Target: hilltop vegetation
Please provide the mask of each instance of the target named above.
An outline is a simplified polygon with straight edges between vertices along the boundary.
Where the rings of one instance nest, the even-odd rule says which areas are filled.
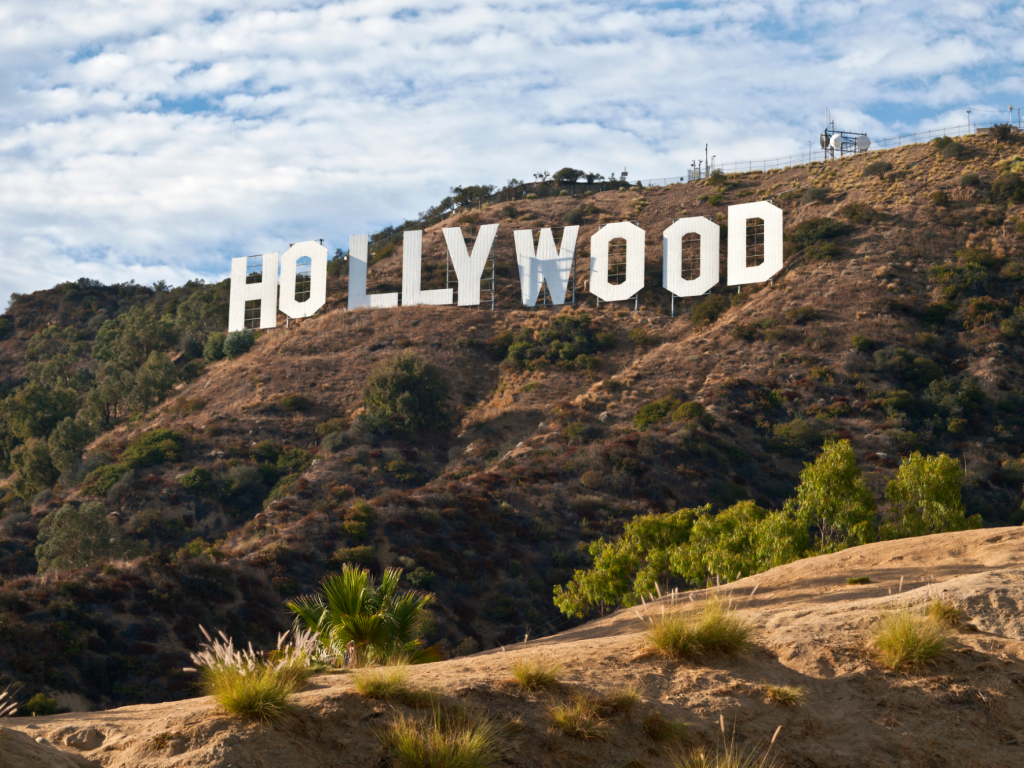
[[[488,205],[479,194],[425,217],[423,289],[446,286],[440,227],[499,223],[496,311],[441,306],[346,312],[344,255],[331,262],[327,305],[319,316],[258,334],[225,335],[227,285],[103,286],[83,279],[13,300],[0,325],[0,580],[0,676],[24,683],[26,694],[78,694],[95,706],[185,696],[190,683],[179,672],[200,642],[199,623],[266,647],[291,622],[283,602],[313,592],[325,577],[353,563],[377,574],[400,566],[403,586],[436,594],[414,638],[456,655],[567,627],[554,588],[571,591],[632,541],[654,537],[636,562],[566,613],[629,603],[660,584],[728,580],[805,554],[982,520],[989,526],[1023,522],[1024,200],[1020,143],[981,136],[893,150],[827,164],[646,189],[538,181]],[[661,288],[659,234],[676,217],[703,214],[725,225],[725,205],[769,198],[786,211],[786,269],[771,283],[674,303]],[[634,220],[647,232],[646,282],[639,304],[595,306],[578,271],[576,308],[521,310],[510,230],[558,225],[578,221],[583,264],[590,235],[606,221]],[[400,286],[400,237],[375,236],[370,293]],[[805,475],[835,459],[830,476],[847,477],[853,506],[835,511]]]

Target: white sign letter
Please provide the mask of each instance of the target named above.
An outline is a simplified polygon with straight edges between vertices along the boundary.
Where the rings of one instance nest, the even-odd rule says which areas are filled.
[[[443,232],[458,280],[458,306],[475,306],[480,304],[480,282],[484,267],[500,224],[481,225],[471,256],[468,252],[460,228],[444,228]]]
[[[605,225],[591,237],[590,292],[603,301],[616,301],[630,299],[644,287],[645,231],[630,222],[620,222]],[[609,259],[608,248],[610,241],[617,238],[626,239],[626,281],[621,284],[613,285],[608,280]]]
[[[720,227],[705,217],[694,217],[678,220],[663,232],[664,261],[663,265],[663,287],[678,297],[689,297],[702,295],[719,282]],[[682,259],[683,237],[689,234],[696,234],[700,237],[699,252],[699,274],[696,278],[686,279],[682,277]]]
[[[535,256],[532,230],[519,230],[514,232],[516,252],[521,282],[522,304],[527,307],[535,307],[542,284],[546,282],[554,305],[563,305],[567,295],[572,269],[579,226],[564,227],[560,249],[556,248],[551,228],[544,228],[540,232],[538,245]]]
[[[279,303],[279,309],[289,317],[295,319],[313,316],[326,302],[327,250],[317,241],[308,241],[294,244],[281,258],[281,276],[280,281],[281,291]],[[300,301],[296,295],[296,284],[299,270],[308,285],[308,296]]]
[[[453,301],[453,289],[445,289],[421,290],[422,248],[422,231],[410,231],[406,230],[403,237],[402,306],[423,305],[450,305]]]
[[[259,329],[272,329],[276,327],[278,272],[278,253],[269,253],[251,257],[232,258],[231,273],[228,332],[235,332],[245,330],[247,318],[246,311],[246,302],[259,301]]]
[[[368,235],[350,235],[349,265],[348,310],[364,307],[375,308],[389,308],[398,306],[398,293],[377,294],[368,296],[366,292],[368,260]]]
[[[783,268],[783,210],[766,201],[757,202],[730,206],[728,210],[728,286],[739,285],[768,281]],[[747,267],[747,220],[758,218],[763,221],[763,261],[760,265]]]

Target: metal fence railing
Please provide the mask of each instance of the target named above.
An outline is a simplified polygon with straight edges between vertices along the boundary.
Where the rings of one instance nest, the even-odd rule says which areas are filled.
[[[939,128],[899,135],[894,137],[873,140],[869,152],[888,149],[912,144],[925,143],[941,136],[959,137],[977,132],[979,130],[986,131],[999,122],[972,122],[968,125]],[[823,160],[824,150],[817,148],[803,153],[766,159],[713,164],[706,174],[718,170],[728,173],[737,173],[759,171],[804,165]],[[643,186],[663,186],[676,183],[685,183],[693,174],[688,172],[680,176],[639,180]]]

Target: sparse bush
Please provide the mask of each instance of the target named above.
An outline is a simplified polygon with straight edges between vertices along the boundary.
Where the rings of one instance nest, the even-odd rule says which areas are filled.
[[[1005,172],[1000,174],[992,184],[991,192],[992,199],[996,201],[1002,201],[1015,203],[1024,202],[1024,178],[1019,174],[1011,172]]]
[[[842,249],[834,243],[825,241],[819,241],[807,246],[804,252],[805,258],[808,262],[831,261],[839,257],[842,253]]]
[[[964,153],[966,149],[964,145],[954,140],[947,143],[942,147],[941,152],[944,157],[952,159],[961,157]]]
[[[684,723],[668,719],[658,711],[654,710],[643,717],[642,728],[646,736],[653,741],[658,743],[671,742],[683,742],[689,739],[689,729]]]
[[[747,647],[754,630],[754,625],[717,594],[705,599],[699,607],[687,610],[681,610],[650,618],[651,627],[647,633],[648,641],[661,653],[675,658],[691,659],[703,656],[736,653]]]
[[[948,205],[950,201],[949,195],[944,190],[937,190],[931,194],[931,200],[932,204],[938,207],[943,207]]]
[[[828,199],[829,189],[825,187],[817,187],[811,186],[806,189],[802,197],[802,203],[807,204],[818,202],[823,202]]]
[[[561,671],[560,665],[535,659],[519,659],[512,665],[512,673],[515,681],[522,689],[533,691],[549,688],[559,684],[558,677]]]
[[[122,464],[109,464],[97,468],[86,476],[81,486],[84,494],[91,496],[103,496],[130,470]]]
[[[792,422],[777,424],[772,427],[772,434],[768,442],[771,447],[784,456],[801,457],[808,451],[821,445],[824,438],[819,429],[806,419],[794,419]]]
[[[886,161],[874,161],[866,165],[863,170],[863,176],[875,176],[880,179],[884,178],[885,174],[893,169],[892,164]]]
[[[728,297],[720,294],[712,294],[697,304],[694,308],[691,315],[691,322],[696,327],[701,327],[713,323],[725,312],[729,309],[731,305]]]
[[[672,421],[694,422],[705,428],[709,428],[714,422],[714,417],[708,413],[703,404],[695,401],[691,401],[682,403],[672,410],[670,414]]]
[[[246,330],[229,333],[223,343],[223,352],[226,357],[234,359],[249,351],[254,346],[256,339],[254,332],[247,329]]]
[[[577,695],[564,705],[552,707],[549,714],[552,724],[561,731],[570,737],[586,740],[607,740],[609,733],[609,727],[600,718],[598,702],[587,696]]]
[[[952,629],[960,626],[962,622],[962,609],[950,600],[942,599],[931,600],[927,607],[927,613],[928,617],[940,625]]]
[[[872,207],[866,203],[860,202],[855,202],[846,204],[839,208],[839,214],[854,223],[859,224],[866,224],[871,222],[879,216],[878,212]]]
[[[846,579],[846,585],[865,585],[871,583],[870,577],[864,576],[859,576],[857,577],[850,577]]]
[[[597,430],[592,426],[580,421],[572,421],[563,428],[562,432],[567,441],[571,445],[581,445],[587,443],[595,437]]]
[[[721,169],[717,169],[712,172],[708,178],[712,186],[718,187],[722,187],[726,185],[728,181],[727,176]]]
[[[435,365],[411,355],[401,355],[389,361],[379,364],[371,371],[368,383],[363,393],[367,411],[366,423],[369,428],[375,430],[392,430],[416,432],[426,430],[439,430],[451,423],[447,407],[449,387],[441,369]]]
[[[599,708],[602,714],[629,713],[640,703],[640,691],[636,684],[630,683],[613,690],[600,698]]]
[[[278,405],[282,410],[295,412],[306,411],[312,408],[313,404],[311,400],[303,395],[295,393],[290,393],[281,396],[278,401]]]
[[[513,369],[539,370],[551,365],[573,370],[593,370],[599,362],[598,353],[615,346],[615,337],[611,332],[599,330],[588,312],[570,313],[566,312],[557,316],[545,327],[537,331],[526,327],[515,334],[510,333],[500,334],[490,341],[489,347],[494,355],[504,357],[504,364]]]
[[[814,306],[806,305],[790,308],[786,313],[786,319],[791,323],[798,325],[804,325],[819,318],[819,312]]]
[[[912,670],[933,661],[944,653],[948,644],[948,631],[917,608],[905,604],[883,612],[871,638],[871,646],[878,661],[885,666],[896,671]]]
[[[978,187],[980,184],[980,175],[974,172],[969,172],[962,175],[959,182],[961,187]]]
[[[433,585],[436,575],[433,571],[422,566],[415,568],[408,576],[408,579],[411,584],[418,589],[427,590]]]
[[[764,699],[765,703],[774,704],[791,707],[800,704],[804,699],[806,695],[806,689],[802,686],[776,685],[766,683],[763,685]]]
[[[487,768],[501,758],[499,725],[481,716],[470,714],[463,708],[434,706],[429,717],[424,719],[398,713],[388,725],[376,732],[385,752],[395,766],[402,768]]]
[[[658,343],[659,339],[657,335],[650,332],[647,328],[638,325],[630,330],[629,335],[630,340],[638,347],[652,346]]]
[[[1012,124],[1007,123],[1005,124],[994,124],[990,130],[990,134],[998,141],[1004,142],[1012,139],[1014,133]]]

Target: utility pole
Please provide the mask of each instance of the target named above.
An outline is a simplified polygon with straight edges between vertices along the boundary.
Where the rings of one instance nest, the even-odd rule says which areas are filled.
[[[971,131],[970,124],[971,126],[971,115],[972,111],[969,107],[967,110],[968,120],[968,135],[970,135]]]
[[[705,149],[706,154],[705,161],[705,169],[709,169],[708,156],[708,145],[706,142]]]

